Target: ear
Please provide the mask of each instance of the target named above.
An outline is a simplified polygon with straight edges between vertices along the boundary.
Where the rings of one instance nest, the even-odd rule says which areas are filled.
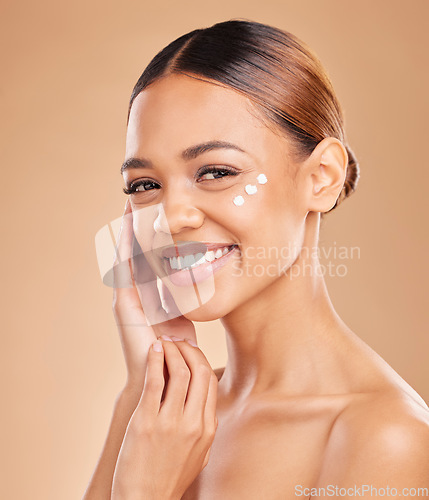
[[[316,212],[327,212],[334,206],[337,199],[341,192],[346,178],[348,161],[348,155],[345,147],[337,138],[329,137],[322,140],[315,148],[310,156],[306,161],[306,182],[307,190],[308,210]]]

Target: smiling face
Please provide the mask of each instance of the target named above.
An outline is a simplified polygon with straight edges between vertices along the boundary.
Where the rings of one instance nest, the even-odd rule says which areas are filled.
[[[153,267],[174,273],[171,268],[191,265],[195,260],[166,260],[157,250],[165,250],[164,256],[192,254],[203,264],[196,263],[192,270],[201,283],[210,275],[215,285],[215,293],[208,302],[185,316],[193,321],[210,321],[224,316],[281,278],[280,270],[288,268],[296,258],[302,243],[306,215],[305,196],[300,196],[299,176],[294,175],[296,166],[290,158],[290,145],[286,138],[275,133],[265,126],[246,97],[230,89],[183,75],[171,75],[155,82],[137,96],[132,106],[128,126],[123,176],[132,203],[135,235],[143,251],[154,250]],[[190,272],[176,272],[176,282],[186,294]],[[180,242],[204,242],[205,246],[180,249]],[[179,243],[179,250],[166,246]],[[170,289],[170,277],[165,282]],[[205,249],[212,250],[202,257]],[[221,253],[228,253],[220,259]]]

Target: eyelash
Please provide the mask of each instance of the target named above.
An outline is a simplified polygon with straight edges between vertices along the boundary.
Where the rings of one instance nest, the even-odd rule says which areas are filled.
[[[224,166],[222,167],[204,166],[197,172],[196,176],[202,176],[208,173],[216,174],[223,173],[227,172],[227,175],[223,175],[219,178],[211,179],[206,180],[219,180],[225,177],[230,176],[235,176],[239,174],[239,171],[230,167]],[[137,191],[138,186],[146,186],[149,184],[159,184],[155,181],[150,179],[146,179],[142,180],[138,180],[132,183],[127,187],[122,189],[126,195],[130,195],[139,192],[144,192],[152,190],[150,189],[145,189],[142,191]]]

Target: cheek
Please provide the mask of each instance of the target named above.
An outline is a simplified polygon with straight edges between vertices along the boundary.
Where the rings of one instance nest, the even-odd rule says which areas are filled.
[[[283,187],[277,182],[271,182],[264,173],[255,174],[255,178],[249,182],[232,191],[226,204],[224,203],[224,209],[233,220],[239,222],[239,227],[245,232],[251,234],[253,239],[263,235],[272,233],[278,221],[282,220],[284,211],[288,208],[287,205]]]
[[[264,186],[268,181],[267,176],[263,173],[259,173],[254,181],[246,184],[242,190],[242,193],[235,194],[232,200],[233,204],[237,207],[243,206],[247,199],[252,200],[253,196],[255,200],[261,196],[254,196],[261,192],[264,194],[265,189],[263,187],[260,191],[261,186]]]
[[[249,265],[265,266],[274,263],[283,265],[289,265],[294,261],[302,245],[302,225],[299,219],[294,194],[284,183],[268,181],[261,185],[254,183],[247,184],[240,195],[231,196],[233,203],[229,203],[225,218],[235,225],[232,231],[237,235],[243,248],[244,253],[243,257]],[[239,204],[234,203],[237,196],[241,196],[243,202]]]
[[[245,230],[250,227],[252,223],[256,220],[261,212],[262,208],[266,206],[269,198],[269,189],[267,176],[262,173],[255,173],[254,177],[247,179],[246,184],[240,184],[222,194],[222,199],[219,200],[218,210],[222,210],[223,217],[229,220],[241,230]]]

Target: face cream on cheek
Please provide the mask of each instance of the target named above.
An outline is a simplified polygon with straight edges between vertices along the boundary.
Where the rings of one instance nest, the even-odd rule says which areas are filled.
[[[247,194],[250,195],[257,193],[258,189],[256,185],[255,185],[250,184],[246,185],[244,189]],[[238,195],[240,196],[236,196],[233,200],[233,203],[237,206],[241,206],[244,204],[244,200],[243,196]],[[267,183],[267,179],[266,175],[261,173],[257,177],[257,181],[259,184],[263,184]]]
[[[267,176],[266,178],[265,174],[259,174],[257,178],[258,183],[261,184],[265,184],[267,181]]]
[[[245,190],[247,194],[251,195],[256,193],[257,191],[257,187],[254,185],[249,184],[245,186]]]

